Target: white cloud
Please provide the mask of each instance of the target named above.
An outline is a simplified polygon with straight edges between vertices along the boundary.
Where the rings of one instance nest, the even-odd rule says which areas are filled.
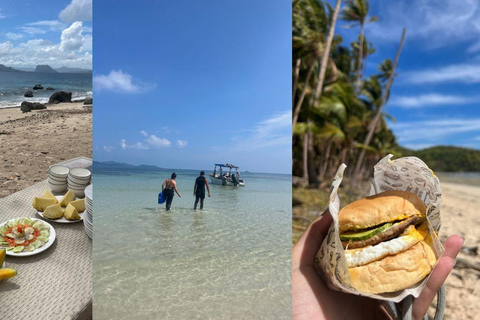
[[[410,0],[408,1],[378,1],[378,12],[371,12],[380,16],[380,21],[373,23],[367,25],[366,30],[367,37],[371,40],[377,39],[387,41],[392,41],[399,42],[402,27],[407,27],[407,38],[425,40],[424,45],[428,47],[441,47],[471,40],[477,40],[480,27],[480,3],[476,0],[464,0],[460,1],[448,0]]]
[[[117,148],[114,146],[104,146],[103,148],[106,152],[110,152],[115,149]]]
[[[480,133],[480,118],[464,119],[466,118],[452,118],[448,119],[440,119],[420,121],[405,123],[395,123],[390,125],[397,137],[401,145],[426,144],[435,145],[444,144],[447,139],[453,140],[457,139],[461,139],[460,135],[465,133],[476,134]]]
[[[480,83],[480,64],[457,64],[455,65],[451,65],[441,68],[429,69],[405,73],[404,81],[411,83],[442,83],[446,82],[465,83],[469,84],[474,83]]]
[[[133,79],[132,75],[122,72],[122,70],[113,70],[107,75],[100,75],[94,76],[93,80],[95,88],[95,90],[106,90],[118,92],[123,93],[142,93],[147,91],[155,87],[155,85],[145,84],[140,82]]]
[[[248,131],[251,135],[238,139],[239,141],[235,147],[238,150],[253,150],[266,147],[277,146],[282,147],[291,146],[291,126],[292,112],[289,110],[275,115],[267,119],[256,124],[254,128]]]
[[[139,132],[141,133],[141,134],[146,137],[148,136],[148,133],[145,131],[143,130]]]
[[[135,149],[148,150],[149,148],[149,147],[145,145],[140,142],[134,143],[136,144],[129,145],[127,144],[125,139],[123,139],[120,141],[120,145],[123,150],[130,149]]]
[[[166,147],[170,147],[171,143],[168,139],[164,138],[160,138],[155,135],[151,135],[144,141],[151,145],[157,148]]]
[[[65,24],[57,20],[42,20],[44,21],[39,21],[25,24],[20,28],[22,31],[31,35],[43,34],[47,32],[48,31],[60,31],[64,29],[66,27]]]
[[[176,144],[178,148],[183,148],[187,146],[187,141],[183,140],[178,140],[177,139]]]
[[[63,21],[67,22],[82,21],[88,21],[92,20],[92,0],[73,0],[65,9],[60,12],[59,17]]]
[[[22,36],[24,35],[17,33],[15,33],[9,32],[5,34],[6,38],[12,40],[18,40],[24,37]]]
[[[402,108],[418,108],[432,106],[436,106],[449,105],[447,106],[455,105],[470,104],[479,101],[479,97],[470,97],[462,96],[444,95],[438,94],[432,93],[434,94],[426,94],[415,96],[394,96],[390,99],[389,104],[398,106]]]
[[[62,31],[61,39],[60,50],[67,52],[68,51],[77,51],[83,46],[84,40],[82,33],[82,22],[76,22],[73,23],[70,27]]]

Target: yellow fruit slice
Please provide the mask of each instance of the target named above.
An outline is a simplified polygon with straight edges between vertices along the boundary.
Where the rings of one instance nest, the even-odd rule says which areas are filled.
[[[70,203],[66,208],[64,214],[66,219],[69,220],[79,220],[80,218],[80,217],[76,208]]]
[[[74,206],[77,210],[80,213],[85,211],[86,209],[85,204],[85,200],[83,199],[78,199],[80,200],[71,201],[70,204]]]
[[[58,202],[58,201],[51,191],[47,189],[42,196],[42,197],[47,198],[51,198],[55,199],[55,204],[59,203]]]
[[[62,207],[66,207],[70,202],[75,200],[75,195],[72,190],[68,190],[68,191],[64,196],[61,201],[60,204]]]
[[[58,219],[62,217],[63,217],[64,214],[60,204],[55,204],[46,208],[43,214],[44,216],[45,217],[49,219]]]
[[[0,269],[3,264],[6,254],[6,250],[5,248],[1,248],[0,251]]]
[[[42,197],[35,197],[33,201],[33,207],[39,211],[43,212],[47,207],[52,205],[55,204],[55,201],[59,202],[58,201],[58,200],[50,198]]]
[[[17,275],[17,271],[15,269],[5,268],[1,268],[0,271],[0,280],[8,279],[9,278],[13,277]]]

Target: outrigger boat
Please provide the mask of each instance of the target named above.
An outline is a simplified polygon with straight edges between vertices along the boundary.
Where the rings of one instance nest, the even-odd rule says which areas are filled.
[[[222,185],[229,186],[239,186],[244,187],[246,182],[242,179],[240,179],[239,167],[228,163],[226,164],[215,164],[213,173],[209,174],[210,179],[212,184]],[[235,173],[232,173],[232,169],[235,169]],[[218,171],[217,169],[218,166]]]

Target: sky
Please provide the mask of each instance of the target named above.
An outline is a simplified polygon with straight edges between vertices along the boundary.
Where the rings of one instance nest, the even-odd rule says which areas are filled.
[[[250,0],[246,1],[120,1],[94,1],[95,22],[94,39],[94,159],[98,161],[118,161],[137,165],[142,164],[155,165],[165,168],[213,170],[214,163],[234,163],[243,171],[274,173],[291,173],[291,2],[271,0],[261,1]]]
[[[31,69],[40,64],[47,64],[55,68],[64,66],[71,67],[91,69],[92,65],[92,0],[48,0],[48,6],[46,1],[19,0],[0,0],[0,64],[15,68]]]
[[[403,27],[407,28],[405,41],[399,62],[386,111],[396,119],[395,123],[390,122],[390,126],[397,137],[399,145],[416,150],[437,145],[452,145],[476,149],[480,149],[480,2],[476,0],[457,1],[453,0],[420,0],[390,1],[370,0],[370,13],[379,17],[379,21],[368,24],[365,29],[366,38],[376,49],[376,53],[367,58],[366,75],[375,74],[380,63],[387,58],[394,60]],[[341,34],[346,44],[359,37],[359,27],[348,29],[346,22],[338,20],[337,32]]]

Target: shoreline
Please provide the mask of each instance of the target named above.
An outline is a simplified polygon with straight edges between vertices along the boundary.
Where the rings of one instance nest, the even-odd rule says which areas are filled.
[[[48,167],[53,164],[80,156],[92,158],[92,105],[84,105],[82,101],[69,103],[47,104],[45,109],[24,113],[18,108],[0,108],[0,143],[2,150],[0,157],[0,198],[2,198],[48,178]]]

